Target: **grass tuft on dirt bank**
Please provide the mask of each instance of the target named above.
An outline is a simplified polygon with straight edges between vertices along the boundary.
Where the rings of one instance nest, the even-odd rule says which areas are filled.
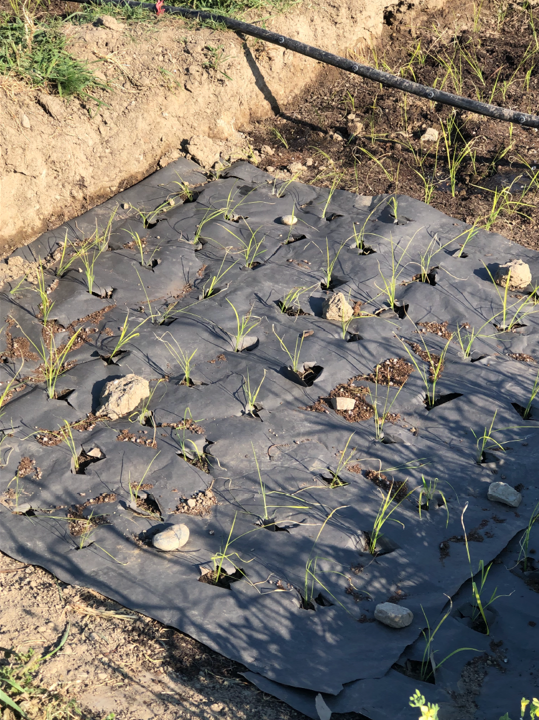
[[[21,18],[2,15],[0,19],[0,74],[5,75],[12,74],[33,86],[56,91],[60,96],[87,95],[90,89],[100,85],[89,67],[72,57],[65,49],[66,38],[58,31],[58,23],[25,23]]]

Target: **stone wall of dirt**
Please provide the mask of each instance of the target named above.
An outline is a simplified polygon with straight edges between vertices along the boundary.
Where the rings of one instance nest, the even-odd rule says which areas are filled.
[[[235,34],[197,27],[179,18],[166,17],[143,23],[127,23],[105,16],[101,24],[64,25],[72,54],[87,60],[108,89],[96,92],[100,105],[93,100],[63,99],[34,90],[9,78],[3,78],[0,87],[0,250],[3,255],[114,195],[185,153],[208,168],[221,158],[242,157],[257,159],[240,131],[252,121],[280,112],[280,105],[300,94],[329,68],[306,57],[251,39],[243,40]],[[360,50],[363,44],[376,41],[385,25],[398,14],[439,7],[444,0],[305,0],[285,14],[267,18],[265,27],[345,56]]]

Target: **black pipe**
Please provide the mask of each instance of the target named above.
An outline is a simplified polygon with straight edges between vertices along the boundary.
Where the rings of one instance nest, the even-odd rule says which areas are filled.
[[[195,20],[211,21],[225,25],[228,29],[272,43],[284,48],[373,81],[436,102],[508,122],[530,127],[539,128],[539,117],[534,115],[511,110],[473,100],[442,91],[410,81],[365,65],[359,64],[336,55],[267,30],[229,17],[187,8],[162,5],[162,10],[169,14],[175,14]],[[118,6],[140,7],[150,10],[156,10],[155,4],[130,0],[107,0],[99,4],[112,4]],[[87,4],[88,0],[73,0],[73,1]]]

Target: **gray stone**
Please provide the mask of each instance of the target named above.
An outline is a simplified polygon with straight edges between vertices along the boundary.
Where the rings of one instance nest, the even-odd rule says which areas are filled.
[[[522,500],[522,495],[509,485],[503,482],[495,482],[490,484],[487,494],[488,499],[492,501],[501,503],[515,508],[519,506]]]
[[[404,628],[410,625],[413,621],[413,612],[402,606],[390,602],[386,602],[377,605],[375,609],[374,615],[377,620],[389,627],[396,628]]]
[[[160,532],[153,536],[152,541],[153,546],[157,549],[164,552],[170,552],[178,550],[188,542],[189,538],[189,530],[187,526],[183,524],[179,524]]]
[[[100,403],[100,407],[96,414],[98,416],[106,416],[112,420],[115,420],[132,412],[136,409],[140,402],[149,396],[150,392],[149,384],[147,380],[134,374],[130,374],[122,378],[117,379],[107,383],[101,392]]]
[[[341,322],[345,322],[349,320],[353,317],[353,309],[347,301],[342,293],[337,293],[332,295],[324,302],[322,310],[322,315],[325,319],[334,320]]]

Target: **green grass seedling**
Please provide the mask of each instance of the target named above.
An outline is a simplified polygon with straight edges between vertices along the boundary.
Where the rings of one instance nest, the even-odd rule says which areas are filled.
[[[38,288],[37,291],[41,300],[39,308],[40,308],[44,326],[46,326],[51,312],[55,303],[50,300],[46,285],[43,267],[41,264],[37,271]]]
[[[529,419],[531,411],[532,404],[536,397],[539,392],[539,370],[536,375],[531,394],[523,415],[523,419]]]
[[[202,297],[205,299],[211,297],[219,292],[218,285],[229,270],[231,270],[237,263],[235,262],[224,270],[223,271],[223,266],[227,258],[228,251],[226,251],[218,271],[202,286]]]
[[[450,607],[440,620],[434,629],[431,628],[428,618],[423,608],[422,609],[427,628],[421,632],[425,640],[425,648],[423,654],[421,665],[421,679],[425,682],[429,680],[444,663],[454,655],[463,651],[473,651],[478,652],[477,649],[466,647],[457,649],[448,654],[441,662],[437,663],[434,658],[435,651],[432,650],[434,639],[438,631],[445,621],[450,615],[452,607],[452,599],[447,596],[449,600]]]
[[[341,182],[344,174],[336,174],[334,178],[331,186],[329,190],[328,197],[322,211],[322,218],[325,219],[327,210],[334,194],[336,190]]]
[[[507,273],[506,280],[502,291],[488,268],[484,262],[483,264],[490,278],[502,305],[502,310],[493,317],[493,320],[500,317],[501,321],[498,326],[499,331],[511,332],[517,325],[520,325],[527,315],[537,312],[534,304],[532,295],[528,295],[522,298],[517,299],[515,303],[509,304],[508,301],[510,285],[511,271]]]
[[[209,207],[205,212],[203,217],[201,221],[197,226],[193,239],[192,244],[197,245],[201,239],[210,240],[212,239],[204,235],[203,232],[205,225],[215,219],[223,215],[224,211],[223,209],[213,210]]]
[[[279,306],[282,314],[288,313],[292,311],[297,312],[300,308],[300,297],[314,286],[309,287],[307,286],[293,287],[284,297]]]
[[[356,245],[357,250],[362,254],[366,251],[365,238],[367,235],[378,236],[378,235],[371,233],[366,233],[366,227],[372,216],[378,208],[384,201],[381,201],[374,207],[365,220],[362,225],[358,232],[355,227],[356,223],[353,224],[353,236],[350,236],[349,240],[353,238]]]
[[[482,597],[484,588],[488,575],[493,563],[491,563],[485,569],[484,561],[480,559],[477,573],[480,575],[479,585],[475,580],[475,574],[473,569],[466,530],[464,522],[464,515],[468,507],[467,502],[461,514],[461,523],[463,530],[466,552],[470,570],[472,585],[472,593],[475,605],[472,615],[472,621],[476,621],[480,614],[484,624],[487,636],[490,632],[485,612],[485,610],[500,597],[509,597],[497,594],[497,588],[495,588],[489,600],[484,604]]]
[[[494,413],[489,428],[485,427],[482,435],[478,436],[472,428],[471,431],[476,441],[476,448],[477,448],[475,461],[480,465],[483,461],[483,456],[485,451],[498,451],[505,452],[504,446],[510,442],[516,442],[516,440],[512,440],[501,442],[499,442],[493,437],[494,433],[498,433],[507,430],[517,429],[517,428],[522,426],[509,426],[501,428],[494,428],[494,424],[497,413],[497,408]]]
[[[132,485],[129,472],[129,481],[128,485],[129,489],[131,504],[136,506],[138,499],[138,495],[146,477],[150,470],[152,465],[159,455],[160,451],[159,450],[153,458],[152,458],[140,480],[136,485]]]
[[[235,314],[237,327],[235,336],[234,336],[234,352],[241,352],[243,349],[243,343],[244,339],[248,334],[251,331],[259,325],[262,319],[252,315],[252,306],[249,310],[246,315],[240,316],[232,302],[227,297],[227,301],[232,308]]]
[[[375,388],[374,396],[369,388],[370,403],[374,412],[375,440],[381,442],[384,437],[384,429],[385,423],[390,413],[391,409],[402,389],[405,385],[401,385],[398,389],[392,400],[390,402],[390,391],[389,378],[388,380],[385,399],[381,409],[378,402],[378,393],[380,385],[378,381],[379,373],[378,365],[376,369]]]
[[[369,550],[372,555],[376,555],[376,548],[378,543],[382,536],[382,530],[386,522],[390,520],[404,527],[404,523],[391,517],[403,502],[411,495],[413,491],[411,491],[391,508],[391,504],[394,498],[393,489],[393,482],[386,495],[381,492],[382,501],[373,524],[373,528],[369,536]],[[395,494],[396,495],[406,484],[402,483]]]
[[[284,341],[275,331],[274,325],[272,325],[272,331],[276,337],[279,341],[281,347],[288,356],[290,360],[292,365],[291,365],[293,372],[298,373],[300,365],[300,356],[303,343],[305,336],[304,332],[299,334],[296,340],[295,347],[293,353],[289,350]]]
[[[262,478],[259,465],[253,443],[251,442],[255,462],[259,479],[261,494],[263,500],[264,510],[264,515],[262,519],[265,521],[269,520],[268,510],[267,505],[266,488]]]
[[[122,351],[125,346],[140,335],[140,333],[136,331],[145,324],[149,318],[146,318],[134,327],[133,330],[129,330],[129,312],[127,312],[124,322],[120,330],[120,335],[112,352],[109,356],[111,360]]]
[[[333,258],[330,258],[330,255],[328,239],[326,237],[326,262],[324,270],[324,279],[322,284],[322,288],[329,290],[331,287],[333,272],[339,256],[345,244],[346,243],[341,244],[339,248]]]
[[[247,376],[244,380],[243,384],[243,388],[245,400],[245,410],[246,414],[254,415],[256,408],[256,401],[261,388],[266,376],[266,370],[264,369],[263,376],[257,388],[253,389],[250,382],[249,374],[247,371]]]
[[[407,266],[402,263],[403,259],[407,253],[409,247],[415,235],[411,238],[398,259],[396,259],[395,244],[391,236],[389,240],[391,247],[391,274],[385,275],[381,268],[379,261],[378,264],[379,273],[381,281],[381,286],[375,283],[375,287],[380,291],[380,295],[385,296],[391,309],[395,310],[397,282]]]
[[[112,228],[112,223],[115,215],[115,211],[111,216],[104,231],[101,235],[96,223],[96,230],[93,237],[81,247],[77,254],[78,259],[82,261],[87,282],[88,292],[92,295],[95,278],[95,265],[100,255],[108,249],[110,236]]]
[[[245,266],[249,268],[253,267],[257,258],[265,253],[267,249],[261,249],[265,238],[265,235],[259,241],[257,238],[257,233],[260,229],[260,227],[256,230],[252,230],[249,225],[245,222],[250,235],[247,241],[225,226],[222,226],[226,231],[239,241],[241,247],[238,249],[238,253],[243,256],[245,262]]]
[[[71,427],[68,421],[64,419],[64,425],[61,432],[64,441],[68,447],[70,451],[72,458],[72,472],[78,473],[80,467],[79,452],[76,447],[76,444],[74,440]]]
[[[337,467],[335,470],[329,470],[333,478],[330,484],[330,488],[340,487],[346,484],[341,480],[340,475],[341,473],[352,459],[355,453],[356,449],[352,448],[349,453],[347,453],[348,447],[352,438],[354,437],[355,433],[351,433],[343,450],[338,453],[339,459]]]
[[[273,127],[270,130],[274,135],[279,142],[287,149],[289,149],[289,147],[288,143],[282,134],[277,128]]]
[[[163,342],[169,352],[180,367],[184,374],[182,384],[188,386],[192,385],[191,377],[192,361],[194,356],[197,352],[196,348],[190,355],[182,349],[179,343],[169,331],[160,337],[156,336],[159,341]],[[164,339],[166,335],[169,335],[171,342]]]
[[[424,349],[422,353],[426,356],[427,369],[423,367],[416,355],[408,345],[408,343],[399,338],[411,361],[421,378],[425,386],[426,392],[426,404],[428,409],[434,408],[436,402],[436,387],[444,366],[444,360],[451,341],[451,337],[447,341],[439,356],[431,352],[427,346],[423,336],[420,334],[421,341]]]
[[[65,366],[67,356],[72,349],[79,335],[80,329],[75,332],[66,344],[59,347],[56,347],[53,333],[49,333],[48,346],[42,338],[39,348],[24,332],[21,327],[20,330],[34,348],[42,361],[42,367],[40,369],[44,377],[47,388],[47,393],[50,399],[55,398],[55,390],[58,377],[68,370]]]
[[[419,517],[422,518],[422,508],[425,507],[427,511],[430,510],[430,506],[437,492],[442,499],[446,513],[447,518],[446,521],[446,527],[448,526],[449,520],[449,507],[445,495],[439,488],[439,482],[438,478],[426,480],[423,474],[421,477],[422,485],[419,492],[418,503]]]
[[[521,562],[523,571],[526,572],[528,568],[528,554],[531,530],[533,526],[539,519],[539,503],[537,503],[532,512],[527,526],[522,537],[519,542],[520,550],[517,564]]]

